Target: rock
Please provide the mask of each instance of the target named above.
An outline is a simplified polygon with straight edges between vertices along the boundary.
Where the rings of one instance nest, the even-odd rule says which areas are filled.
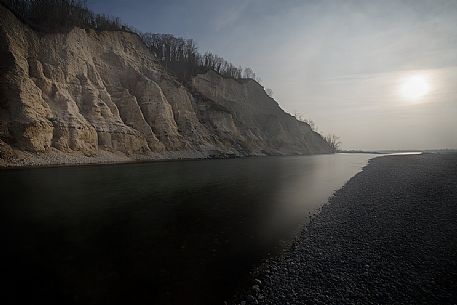
[[[329,153],[330,149],[323,139],[306,124],[285,113],[273,99],[268,96],[262,86],[250,79],[238,80],[224,78],[212,71],[194,76],[189,84],[183,85],[165,70],[136,34],[119,31],[106,31],[100,32],[75,28],[66,33],[38,34],[21,22],[3,6],[0,6],[0,78],[2,109],[0,120],[0,139],[15,150],[49,154],[57,151],[64,155],[79,152],[88,157],[97,157],[104,151],[123,154],[128,159],[140,155],[147,159],[160,157],[169,158],[188,156],[200,158],[255,155]]]

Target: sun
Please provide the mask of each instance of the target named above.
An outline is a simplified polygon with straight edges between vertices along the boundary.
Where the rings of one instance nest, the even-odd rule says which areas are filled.
[[[417,101],[419,100],[428,94],[430,90],[430,86],[428,80],[425,76],[421,75],[414,75],[407,78],[403,81],[400,86],[400,93],[403,98],[410,101]]]

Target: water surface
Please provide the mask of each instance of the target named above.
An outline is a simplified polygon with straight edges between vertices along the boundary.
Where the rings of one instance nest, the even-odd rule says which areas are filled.
[[[2,195],[0,232],[1,252],[0,272],[7,282],[2,288],[2,304],[221,304],[239,287],[246,284],[250,271],[269,255],[277,255],[281,245],[290,240],[308,217],[309,213],[317,210],[331,194],[362,168],[373,155],[365,154],[338,154],[310,156],[250,158],[246,159],[163,162],[135,164],[8,170],[0,171],[0,182]]]

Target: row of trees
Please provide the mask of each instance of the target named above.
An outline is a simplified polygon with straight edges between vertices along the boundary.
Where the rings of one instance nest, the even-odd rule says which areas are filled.
[[[89,10],[85,0],[0,0],[0,2],[12,11],[15,15],[35,29],[44,32],[66,31],[73,27],[88,28],[99,30],[130,30],[126,25],[122,23],[120,19],[101,14],[96,14]]]
[[[173,72],[182,79],[186,80],[193,75],[210,70],[213,70],[225,77],[237,79],[242,78],[251,78],[260,81],[250,67],[244,69],[240,66],[236,66],[219,56],[210,52],[200,53],[196,44],[192,39],[185,39],[180,37],[176,37],[170,34],[161,34],[145,33],[140,35],[147,47],[151,49],[164,64],[165,67]]]

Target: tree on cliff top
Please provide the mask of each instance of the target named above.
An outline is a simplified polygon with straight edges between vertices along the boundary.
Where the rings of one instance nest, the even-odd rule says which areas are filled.
[[[328,134],[324,139],[330,147],[331,148],[333,152],[337,152],[340,149],[341,143],[339,140],[340,138],[334,134]]]
[[[145,44],[152,52],[156,54],[157,58],[162,61],[165,67],[172,72],[182,80],[189,80],[194,74],[205,72],[209,70],[213,70],[223,76],[231,78],[238,79],[242,77],[242,67],[237,67],[223,58],[210,52],[202,54],[199,52],[198,48],[192,39],[185,39],[180,37],[176,37],[170,34],[164,34],[142,33],[140,36]]]

